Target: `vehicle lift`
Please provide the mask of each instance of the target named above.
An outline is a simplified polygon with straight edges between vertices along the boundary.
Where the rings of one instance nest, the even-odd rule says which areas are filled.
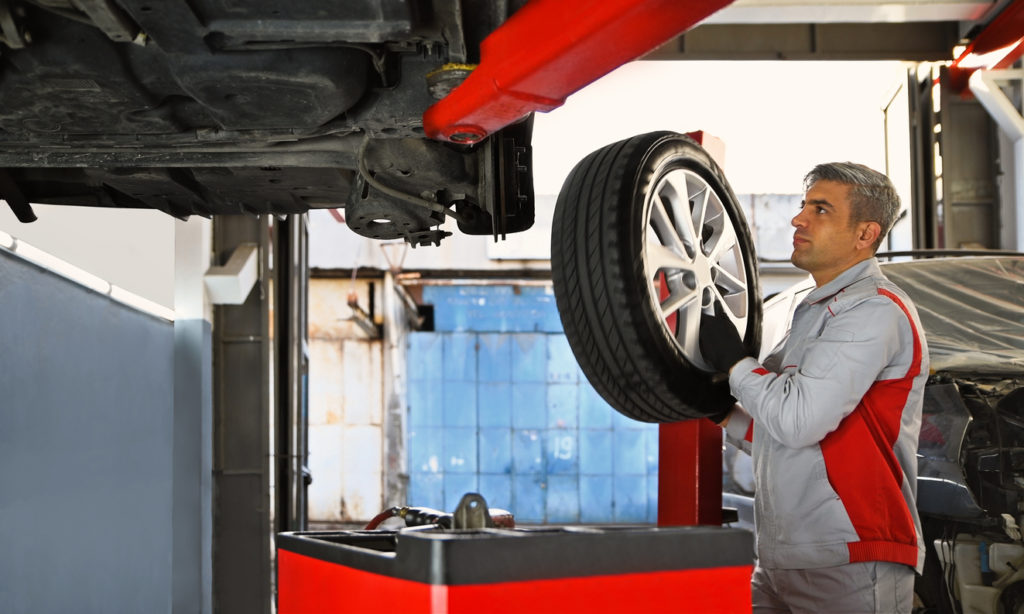
[[[688,527],[705,533],[691,535],[702,542],[691,544],[701,551],[689,569],[661,572],[565,578],[564,571],[582,560],[599,560],[606,552],[587,552],[597,542],[569,532],[550,534],[547,541],[527,548],[523,539],[473,539],[473,535],[427,535],[420,531],[398,536],[394,558],[366,553],[393,544],[370,534],[334,535],[319,540],[300,534],[279,535],[279,612],[331,611],[335,605],[379,607],[381,594],[394,595],[395,605],[435,614],[474,612],[485,602],[491,611],[556,611],[570,604],[605,612],[621,596],[629,608],[686,607],[699,611],[739,611],[749,607],[749,564],[718,560],[718,569],[701,569],[704,556],[714,558],[716,542],[731,552],[744,549],[734,530],[722,528],[722,430],[706,418],[660,425],[658,526],[667,533],[606,535],[615,554],[626,551],[653,552],[659,548],[679,551],[672,528]],[[535,111],[549,111],[561,105],[567,96],[628,61],[636,59],[729,4],[732,0],[532,0],[483,41],[480,63],[460,85],[424,113],[424,131],[429,137],[459,144],[474,144]],[[1005,48],[997,69],[1010,65],[1024,53],[1024,2],[1015,2],[978,35],[952,68],[963,77],[964,92],[974,56]],[[558,571],[557,581],[515,577],[524,571],[513,563],[529,559],[527,567],[548,564]],[[722,164],[720,143],[699,132],[690,134]],[[730,591],[739,597],[738,602],[704,601]],[[346,542],[374,542],[369,550],[351,547]],[[412,560],[417,551],[430,568]],[[406,567],[401,567],[404,547]]]

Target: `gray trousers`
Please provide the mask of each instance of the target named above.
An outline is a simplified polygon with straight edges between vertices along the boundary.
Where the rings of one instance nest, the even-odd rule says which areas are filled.
[[[797,614],[910,614],[913,602],[914,570],[906,565],[884,562],[865,562],[818,569],[765,569],[757,566],[752,577],[752,602],[754,614],[784,613]]]

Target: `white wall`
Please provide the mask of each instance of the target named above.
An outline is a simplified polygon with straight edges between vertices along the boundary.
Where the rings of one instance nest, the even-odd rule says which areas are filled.
[[[4,202],[0,202],[0,230],[14,237],[91,273],[115,285],[170,309],[174,309],[174,218],[158,211],[41,205],[32,205],[38,220],[28,224],[20,223]]]

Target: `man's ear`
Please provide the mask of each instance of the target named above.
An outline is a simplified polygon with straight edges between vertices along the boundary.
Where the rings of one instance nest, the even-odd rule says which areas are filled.
[[[877,222],[871,221],[860,223],[860,232],[858,237],[857,246],[861,248],[869,249],[875,242],[881,234],[881,227]]]

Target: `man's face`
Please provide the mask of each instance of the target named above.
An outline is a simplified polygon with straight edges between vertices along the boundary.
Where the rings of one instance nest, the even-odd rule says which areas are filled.
[[[791,261],[796,267],[811,273],[820,287],[854,264],[864,259],[862,235],[864,224],[851,224],[851,205],[848,195],[850,186],[833,181],[821,180],[812,185],[806,194],[800,211],[791,222],[795,228]]]

